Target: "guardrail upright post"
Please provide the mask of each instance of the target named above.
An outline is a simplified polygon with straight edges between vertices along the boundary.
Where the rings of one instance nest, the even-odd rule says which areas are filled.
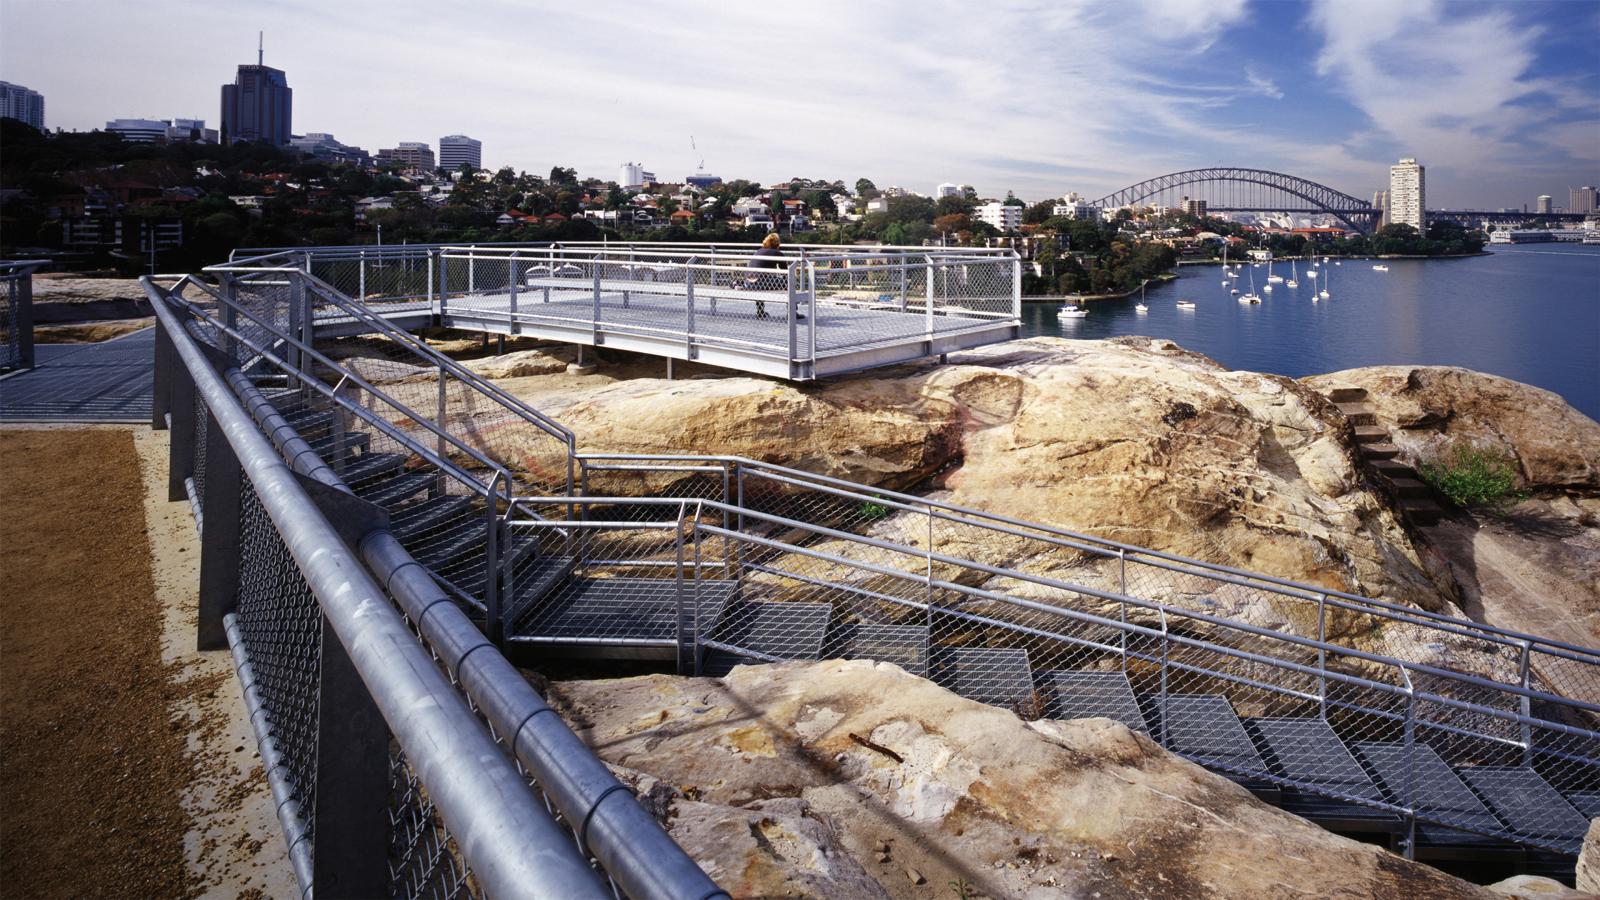
[[[170,387],[174,374],[174,368],[181,365],[162,320],[157,318],[154,328],[154,343],[152,367],[152,404],[150,426],[154,431],[167,429],[166,419],[170,412]]]
[[[468,266],[468,277],[467,294],[475,293],[476,289],[475,282],[475,265],[477,249],[475,244],[469,247]]]
[[[795,264],[790,264],[786,276],[788,323],[788,366],[791,378],[798,376],[797,367],[797,322],[796,318],[797,308],[795,276]]]
[[[367,297],[366,286],[366,279],[365,250],[359,251],[358,262],[358,298],[363,300]]]
[[[1168,669],[1169,653],[1169,631],[1167,618],[1164,608],[1160,612],[1161,638],[1161,649],[1159,679],[1159,705],[1158,726],[1159,730],[1158,743],[1165,748],[1170,744],[1168,732],[1168,699],[1169,677]]]
[[[434,316],[439,316],[442,311],[440,307],[435,278],[435,258],[439,252],[429,250],[427,257],[426,277],[427,283],[427,295],[430,311]]]
[[[237,330],[238,318],[238,280],[231,275],[223,274],[220,278],[220,287],[225,300],[220,311],[223,324],[226,330],[222,338],[222,347],[229,356],[238,359],[237,340],[231,333]]]
[[[34,332],[32,301],[32,271],[25,271],[18,274],[13,283],[16,301],[12,311],[12,327],[17,337],[18,357],[17,363],[20,369],[32,369],[35,365]]]
[[[1325,645],[1326,637],[1326,612],[1327,594],[1319,594],[1318,601],[1318,684],[1319,712],[1322,718],[1326,719],[1327,711],[1327,694],[1326,671],[1327,658]]]
[[[241,465],[219,423],[208,411],[197,427],[202,428],[206,454],[205,489],[202,501],[202,522],[197,618],[196,649],[201,651],[224,650],[229,647],[223,618],[237,608],[242,556],[241,512],[243,477]]]
[[[686,658],[685,645],[685,630],[691,626],[685,602],[685,590],[683,573],[684,561],[684,530],[687,525],[686,516],[686,504],[681,502],[674,535],[675,553],[675,595],[677,611],[677,625],[675,632],[677,647],[677,671],[680,675],[692,673],[694,668],[692,661]]]
[[[438,368],[438,377],[435,424],[439,426],[439,433],[436,437],[436,452],[442,458],[446,456],[446,442],[443,432],[449,431],[446,423],[447,407],[447,377],[445,368],[441,364]]]
[[[519,279],[517,263],[517,252],[513,250],[508,260],[508,309],[510,321],[509,326],[510,332],[515,335],[520,333],[520,326],[518,320],[518,297]]]
[[[685,265],[686,289],[686,317],[685,346],[686,360],[692,360],[696,358],[695,345],[695,299],[694,295],[695,281],[693,266],[695,258],[691,255]],[[632,255],[630,251],[630,260]]]
[[[1531,716],[1531,698],[1526,692],[1519,697],[1519,712],[1524,717],[1520,727],[1523,752],[1523,766],[1532,767],[1532,730],[1528,720]],[[1529,640],[1520,640],[1519,678],[1521,687],[1526,691],[1531,690],[1531,648]]]
[[[701,573],[702,562],[701,545],[703,538],[700,531],[703,503],[699,503],[692,525],[691,542],[694,557],[693,564],[693,583],[692,600],[693,604],[692,623],[693,629],[689,648],[691,655],[691,673],[696,676],[701,675],[701,656],[699,643],[702,632],[701,612],[703,587]]]
[[[1126,550],[1118,548],[1119,566],[1119,594],[1123,599],[1119,599],[1119,619],[1123,627],[1119,630],[1119,643],[1121,668],[1125,675],[1128,667],[1127,605]]]
[[[303,341],[304,322],[303,318],[304,306],[302,299],[304,295],[304,282],[300,273],[296,272],[288,274],[290,292],[287,334],[297,342]],[[296,373],[304,371],[305,365],[299,343],[292,343],[287,349],[288,364]]]
[[[1404,721],[1403,742],[1406,764],[1404,768],[1405,775],[1400,798],[1406,809],[1405,818],[1406,831],[1402,838],[1404,858],[1415,859],[1416,812],[1415,779],[1415,690],[1407,669],[1402,664],[1397,666],[1400,673],[1406,699],[1406,708]]]
[[[501,548],[503,543],[509,543],[509,535],[505,534],[504,522],[511,517],[512,510],[509,501],[509,486],[506,486],[507,506],[505,519],[500,515],[500,487],[504,478],[504,473],[497,471],[491,480],[485,500],[484,596],[487,638],[498,645],[502,642],[504,634],[503,606],[500,590],[501,573],[500,568]]]
[[[447,314],[448,282],[448,262],[445,254],[441,249],[438,253],[438,295],[437,300],[439,323],[442,327],[446,325],[445,318]]]
[[[933,257],[925,256],[927,267],[925,291],[924,328],[924,338],[927,343],[927,353],[931,355],[932,351],[933,331],[933,312],[935,301],[935,273]]]
[[[591,342],[593,346],[599,346],[600,342],[599,331],[601,319],[601,269],[598,261],[591,257],[592,290],[593,294],[591,324]]]
[[[178,360],[172,371],[173,376],[169,384],[169,404],[170,408],[168,501],[174,502],[186,499],[184,483],[193,470],[196,427],[196,390],[192,375],[187,367]]]
[[[806,265],[807,287],[807,303],[809,315],[808,331],[809,365],[811,375],[815,378],[815,368],[817,344],[817,330],[819,318],[817,303],[818,292],[815,265],[814,261],[808,261]]]

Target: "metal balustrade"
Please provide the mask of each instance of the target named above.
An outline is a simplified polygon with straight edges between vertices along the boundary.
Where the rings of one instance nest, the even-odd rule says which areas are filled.
[[[34,365],[32,303],[32,276],[35,271],[48,264],[48,260],[30,260],[22,261],[0,260],[0,283],[6,295],[0,305],[0,370],[31,369]]]
[[[222,286],[178,285],[179,305],[240,354],[241,376],[297,383],[306,404],[275,420],[327,453],[403,455],[357,489],[394,505],[396,544],[366,555],[374,570],[422,580],[396,601],[409,610],[435,609],[434,576],[474,625],[453,634],[454,648],[470,653],[480,635],[551,654],[676,660],[680,671],[719,674],[746,662],[839,656],[890,660],[967,696],[1035,717],[1111,716],[1294,811],[1348,830],[1386,832],[1406,854],[1538,850],[1571,855],[1600,799],[1600,652],[1424,610],[1176,556],[924,498],[731,456],[577,454],[572,433],[406,331],[403,323],[298,267],[261,266],[259,258],[220,272]],[[715,282],[715,263],[651,262],[682,267],[686,283]],[[501,288],[558,276],[510,268],[506,253]],[[418,466],[470,487],[435,490],[412,476]],[[475,684],[486,697],[518,678],[508,666]],[[321,340],[324,323],[356,322],[363,335]],[[612,277],[610,257],[592,256],[587,279]]]

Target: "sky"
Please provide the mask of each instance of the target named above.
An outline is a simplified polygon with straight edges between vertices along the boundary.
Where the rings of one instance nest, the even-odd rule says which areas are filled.
[[[1290,173],[1364,198],[1386,185],[1388,164],[1411,155],[1427,166],[1430,208],[1519,208],[1545,193],[1564,206],[1568,186],[1600,183],[1600,0],[1473,2],[1440,0],[1138,0],[1134,2],[1018,2],[598,3],[274,0],[0,0],[0,78],[44,93],[49,128],[88,130],[117,117],[198,117],[218,125],[220,85],[255,57],[257,30],[266,31],[266,64],[286,70],[294,95],[294,132],[324,131],[370,150],[462,132],[484,141],[484,163],[544,174],[556,164],[614,180],[623,161],[638,160],[664,180],[682,179],[698,166],[729,179],[858,178],[930,194],[943,181],[974,184],[982,195],[1040,199],[1075,191],[1093,198],[1163,173],[1215,165],[1257,167]]]

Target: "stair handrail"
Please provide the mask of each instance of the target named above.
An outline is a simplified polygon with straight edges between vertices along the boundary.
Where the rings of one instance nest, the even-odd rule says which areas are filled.
[[[383,391],[356,373],[307,344],[261,319],[246,306],[234,303],[202,282],[193,281],[211,296],[248,318],[266,331],[338,373],[341,381],[347,381],[370,393],[436,437],[445,441],[492,473],[490,478],[509,477],[509,473],[503,466]],[[423,445],[369,409],[352,401],[319,379],[301,377],[303,383],[418,455],[436,464],[459,482],[486,497],[488,488],[482,481],[450,459]],[[180,302],[191,317],[228,336],[287,373],[296,371],[291,364],[244,333],[226,324],[177,293],[184,286],[182,281],[167,294],[166,300]]]
[[[1535,689],[1493,681],[1483,677],[1334,644],[1229,618],[1044,576],[973,561],[865,535],[842,531],[714,500],[702,498],[703,507],[767,521],[786,529],[805,531],[822,537],[886,550],[916,561],[927,559],[996,577],[1012,579],[1234,630],[1269,641],[1297,646],[1310,651],[1321,650],[1387,667],[1405,666],[1408,670],[1532,700],[1600,714],[1600,705]],[[512,500],[511,510],[541,505],[574,507],[616,505],[677,507],[683,498],[656,497],[652,498],[591,496],[573,497],[519,497]],[[925,576],[860,560],[823,554],[794,543],[778,541],[704,524],[707,531],[808,555],[922,583]],[[1093,615],[1001,593],[989,592],[935,579],[936,586],[1038,611],[1077,617]],[[508,526],[551,527],[562,523],[545,518],[523,520],[508,516]],[[1096,624],[1111,624],[1117,621],[1108,619]],[[1600,732],[1582,732],[1599,738]]]
[[[624,466],[595,467],[594,463],[607,461],[672,463],[679,462],[723,463],[749,470],[779,473],[773,480],[856,499],[869,500],[909,512],[920,512],[929,506],[946,514],[946,520],[1039,540],[1077,550],[1102,554],[1107,558],[1119,558],[1119,553],[1156,560],[1144,564],[1192,575],[1184,566],[1220,573],[1228,578],[1203,575],[1225,583],[1264,589],[1313,602],[1323,595],[1346,603],[1335,605],[1384,618],[1417,619],[1420,625],[1438,624],[1463,629],[1460,633],[1476,636],[1477,631],[1492,636],[1483,638],[1507,646],[1518,646],[1524,641],[1549,648],[1553,655],[1600,666],[1600,649],[1580,646],[1554,639],[1334,589],[1312,585],[1075,532],[1068,529],[855,482],[737,455],[614,453],[587,450],[578,454],[579,465],[603,470],[630,471]],[[967,520],[964,515],[990,520],[1007,527],[989,526]],[[647,465],[636,470],[650,471]]]

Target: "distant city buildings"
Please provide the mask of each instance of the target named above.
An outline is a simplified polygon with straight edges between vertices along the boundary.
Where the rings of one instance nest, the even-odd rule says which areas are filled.
[[[984,222],[1001,231],[1007,231],[1014,230],[1021,225],[1024,207],[1016,205],[1009,205],[999,201],[992,201],[976,208],[975,214],[979,221]]]
[[[961,185],[954,183],[942,183],[935,188],[935,199],[950,196],[962,196]]]
[[[1182,202],[1182,210],[1187,215],[1203,218],[1207,217],[1207,201],[1203,199],[1192,199],[1185,197]]]
[[[262,64],[262,54],[258,48],[258,63],[254,65],[239,65],[234,84],[224,84],[221,89],[221,139],[225,143],[264,141],[277,146],[287,146],[291,141],[292,105],[292,90],[288,87],[285,72]]]
[[[1099,207],[1095,206],[1075,192],[1067,195],[1052,207],[1052,216],[1071,219],[1082,219],[1098,221],[1102,215]]]
[[[206,129],[204,119],[177,118],[166,120],[138,118],[119,118],[107,122],[104,130],[118,135],[127,143],[179,143],[184,142],[207,143],[218,143],[219,135],[215,129]]]
[[[427,172],[433,172],[437,167],[434,153],[429,144],[422,142],[400,142],[396,149],[379,149],[377,159],[380,164],[392,163]]]
[[[1600,210],[1600,206],[1597,202],[1597,189],[1593,186],[1583,186],[1569,189],[1569,199],[1567,207],[1567,211],[1571,213],[1592,213]]]
[[[1387,219],[1389,224],[1404,224],[1412,226],[1420,233],[1426,233],[1425,180],[1425,167],[1418,163],[1415,158],[1403,158],[1395,165],[1390,168],[1390,175]]]
[[[624,162],[621,167],[619,179],[619,183],[622,187],[630,189],[639,189],[657,181],[655,173],[645,170],[641,163],[631,162]]]
[[[333,162],[346,162],[364,166],[372,164],[372,158],[363,148],[344,144],[336,139],[331,133],[313,133],[293,136],[290,141],[290,147],[299,152]]]
[[[45,102],[42,94],[20,85],[0,81],[0,117],[16,119],[41,131],[45,131]]]
[[[1542,215],[1547,215],[1553,213],[1553,199],[1551,195],[1540,195],[1536,198],[1535,213]]]
[[[463,164],[468,165],[475,170],[482,168],[482,145],[481,141],[459,134],[443,136],[439,140],[438,163],[440,168],[453,173],[458,170]]]

